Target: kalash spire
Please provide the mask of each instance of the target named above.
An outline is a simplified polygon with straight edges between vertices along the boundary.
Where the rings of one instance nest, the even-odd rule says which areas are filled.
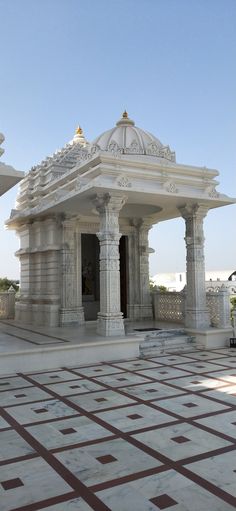
[[[81,145],[86,146],[88,143],[84,136],[83,131],[80,125],[76,128],[75,133],[75,134],[72,140],[72,143],[79,143]]]

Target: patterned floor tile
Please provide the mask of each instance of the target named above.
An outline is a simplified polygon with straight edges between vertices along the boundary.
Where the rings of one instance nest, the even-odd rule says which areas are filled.
[[[114,410],[107,411],[96,413],[98,417],[119,430],[125,432],[154,426],[175,421],[176,419],[171,416],[149,407],[145,405],[140,404]]]
[[[228,504],[199,486],[192,481],[172,470],[157,474],[137,480],[98,492],[97,495],[112,511],[127,511],[131,510],[140,511],[155,511],[165,509],[176,511],[233,511],[234,507]]]
[[[216,436],[190,424],[184,423],[180,424],[174,424],[158,429],[133,435],[136,439],[172,460],[176,461],[186,459],[190,457],[209,452],[232,445],[232,443]]]
[[[186,418],[203,415],[207,413],[211,413],[216,411],[227,410],[227,406],[213,401],[204,397],[193,394],[185,394],[176,397],[170,398],[167,400],[162,400],[158,401],[158,406],[162,408],[166,411],[169,411]]]
[[[220,380],[214,379],[204,375],[195,374],[190,377],[189,376],[181,378],[175,379],[171,379],[167,381],[168,384],[172,384],[186,391],[193,392],[204,390],[207,390],[213,388],[226,387],[227,385],[226,383]]]
[[[228,356],[222,353],[221,355],[218,353],[213,352],[215,351],[210,351],[204,350],[205,351],[200,351],[192,352],[191,354],[191,358],[204,361],[218,359]]]
[[[87,486],[90,486],[115,479],[145,470],[161,466],[161,463],[135,447],[121,439],[117,439],[97,444],[65,451],[55,455],[67,468]]]
[[[26,387],[23,389],[18,389],[0,392],[0,406],[4,407],[26,403],[31,402],[38,401],[51,398],[50,394],[45,391],[35,387]]]
[[[162,356],[154,358],[152,358],[152,360],[169,366],[170,365],[174,365],[184,363],[190,362],[189,363],[193,362],[192,358],[193,358],[191,353],[191,358],[188,356],[172,355]]]
[[[131,361],[123,362],[116,363],[116,366],[122,369],[129,371],[138,371],[142,369],[147,369],[151,368],[160,367],[161,365],[161,363],[156,363],[153,361],[140,359],[136,359]]]
[[[58,400],[53,400],[49,401],[45,401],[41,403],[30,404],[22,405],[11,407],[7,409],[8,413],[18,422],[21,424],[25,424],[33,422],[44,421],[49,421],[55,418],[65,417],[69,415],[76,415],[79,413],[74,410],[68,406]]]
[[[77,394],[82,394],[94,391],[104,390],[103,386],[85,379],[81,379],[77,380],[73,380],[69,382],[65,383],[55,383],[52,385],[45,385],[45,388],[50,390],[54,392],[60,396],[63,396]]]
[[[227,369],[223,369],[214,373],[209,372],[208,374],[210,377],[223,379],[225,381],[228,383],[232,383],[236,384],[236,367],[235,369],[231,368]]]
[[[74,374],[69,371],[65,370],[60,370],[56,371],[50,371],[38,373],[36,374],[32,373],[29,375],[32,380],[39,383],[44,385],[49,384],[57,383],[65,381],[75,380],[79,379],[79,376]]]
[[[0,491],[1,511],[10,511],[16,508],[26,506],[45,499],[59,495],[65,494],[71,491],[71,487],[41,458],[36,458],[32,460],[27,460],[0,467]]]
[[[0,391],[4,391],[14,389],[18,390],[19,388],[28,387],[33,385],[34,384],[30,383],[23,378],[21,377],[10,377],[8,378],[0,378]]]
[[[179,369],[174,367],[164,366],[165,367],[155,369],[147,370],[140,371],[140,374],[156,379],[157,381],[161,381],[167,379],[174,378],[191,375],[191,372],[189,372],[187,366],[185,371]]]
[[[206,426],[211,428],[217,432],[223,433],[223,434],[231,436],[231,437],[236,439],[236,410],[233,411],[225,412],[225,413],[217,415],[217,421],[215,416],[205,418],[196,420],[197,425],[198,424],[202,424]]]
[[[19,457],[29,455],[35,453],[35,450],[24,440],[22,438],[16,431],[12,430],[6,431],[0,431],[0,462]]]
[[[116,388],[125,386],[133,384],[146,383],[149,381],[149,380],[141,375],[139,375],[127,372],[123,372],[125,373],[121,373],[110,375],[105,375],[100,377],[96,377],[96,381],[99,383],[100,382],[112,387]]]
[[[111,435],[109,431],[86,417],[82,416],[58,421],[49,422],[32,426],[26,428],[29,433],[46,448],[51,449],[93,440],[104,438]]]
[[[228,367],[236,368],[236,352],[235,355],[232,355],[228,357],[224,356],[223,358],[215,359],[214,362],[221,365]]]
[[[201,360],[193,363],[188,363],[187,368],[190,371],[194,373],[209,373],[213,371],[221,370],[222,368],[223,367],[219,365],[211,362],[205,362]],[[181,365],[175,366],[180,369],[184,369],[186,366],[179,364]]]
[[[153,400],[159,398],[163,398],[183,394],[184,392],[183,390],[179,390],[165,384],[158,382],[153,382],[149,383],[135,386],[126,387],[122,388],[122,391],[133,396],[143,400]]]
[[[209,398],[213,398],[221,401],[227,405],[229,405],[236,406],[236,385],[230,386],[231,385],[226,385],[226,386],[218,388],[215,390],[204,392],[203,395]]]
[[[94,392],[89,394],[85,394],[67,397],[67,400],[81,407],[85,410],[90,411],[94,411],[113,407],[122,406],[129,404],[134,404],[135,402],[134,400],[128,397],[122,395],[118,393],[113,390],[102,390],[104,391]]]
[[[187,467],[189,470],[203,478],[212,483],[217,487],[236,497],[236,486],[235,482],[236,478],[236,452],[232,451],[224,454],[220,454],[203,460],[188,464]]]
[[[73,370],[78,374],[85,377],[89,377],[107,375],[115,373],[123,373],[122,368],[117,368],[104,364],[98,365],[97,363],[97,365],[89,367],[83,368],[77,367],[73,367]]]

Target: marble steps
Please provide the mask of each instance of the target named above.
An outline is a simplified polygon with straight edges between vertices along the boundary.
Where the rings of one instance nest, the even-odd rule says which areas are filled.
[[[201,349],[205,348],[199,343],[197,343],[194,337],[186,334],[185,330],[181,329],[172,329],[168,330],[154,331],[148,333],[145,338],[145,339],[141,341],[139,347],[140,357],[143,358],[154,357],[159,355],[168,354],[174,354],[192,351]]]

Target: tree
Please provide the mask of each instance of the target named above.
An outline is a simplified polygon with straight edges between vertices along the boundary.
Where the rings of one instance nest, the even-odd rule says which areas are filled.
[[[12,286],[15,290],[17,292],[19,288],[19,281],[10,280],[6,277],[4,278],[0,278],[0,292],[8,291],[8,289]]]

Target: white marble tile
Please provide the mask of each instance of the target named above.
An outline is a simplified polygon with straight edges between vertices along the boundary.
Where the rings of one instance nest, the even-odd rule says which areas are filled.
[[[112,511],[128,511],[132,510],[139,511],[155,511],[162,509],[166,509],[176,511],[233,511],[235,508],[180,474],[173,470],[164,472],[140,479],[98,492],[97,495]],[[159,507],[150,501],[158,497],[163,499],[165,495],[174,501],[168,507]]]
[[[204,361],[218,359],[226,357],[226,355],[222,353],[220,356],[220,353],[215,353],[214,351],[210,351],[205,350],[201,351],[191,352],[191,358]]]
[[[52,397],[47,392],[36,387],[28,387],[21,389],[5,391],[0,393],[0,406],[6,407],[35,401],[39,401],[45,399],[49,399]]]
[[[106,364],[96,364],[98,365],[82,368],[84,367],[73,367],[73,370],[78,374],[82,376],[83,377],[91,377],[96,376],[94,377],[105,375],[113,374],[118,373],[123,373],[122,368],[117,368],[110,366]]]
[[[193,392],[215,388],[223,387],[227,386],[227,384],[220,380],[214,379],[209,377],[205,375],[194,374],[194,375],[181,378],[174,379],[172,380],[168,380],[168,383],[172,384],[178,387],[187,391]]]
[[[48,389],[54,392],[60,396],[64,396],[76,394],[83,394],[88,393],[92,391],[95,391],[104,390],[104,387],[98,383],[93,382],[85,379],[81,379],[77,380],[73,380],[69,382],[61,383],[56,383],[52,385],[45,385],[45,389]]]
[[[212,362],[204,362],[203,360],[199,360],[197,361],[192,363],[188,363],[187,366],[182,364],[176,366],[177,368],[182,369],[186,368],[188,370],[194,373],[209,373],[213,371],[221,370],[222,366],[219,365]]]
[[[137,473],[141,471],[160,466],[161,463],[135,447],[121,439],[117,439],[109,441],[61,452],[54,455],[84,483],[89,486],[119,478],[133,473]],[[109,456],[109,462],[105,462],[104,456]]]
[[[199,428],[186,423],[174,424],[155,430],[134,434],[134,438],[158,452],[175,461],[179,460],[183,460],[190,457],[204,453],[214,451],[214,450],[232,445],[232,443],[218,437]]]
[[[226,385],[226,386],[219,388],[215,390],[204,392],[203,395],[204,396],[211,398],[217,399],[221,401],[225,404],[228,405],[232,405],[236,406],[236,385]]]
[[[163,398],[177,395],[184,394],[184,391],[180,389],[176,389],[163,383],[157,382],[152,382],[144,384],[135,386],[126,387],[122,388],[122,391],[132,396],[137,397],[143,400],[153,400],[159,398]]]
[[[218,378],[222,379],[228,383],[232,383],[236,384],[236,367],[235,369],[231,368],[227,369],[223,369],[219,371],[213,373],[209,372],[208,374],[209,376],[214,378]]]
[[[236,352],[235,355],[227,356],[229,357],[224,356],[223,358],[215,359],[214,362],[223,366],[225,366],[231,368],[231,367],[236,369]],[[223,370],[223,367],[222,368]]]
[[[233,411],[229,411],[219,415],[205,418],[196,420],[197,425],[198,424],[202,424],[211,428],[217,432],[219,431],[220,432],[226,435],[228,435],[236,439],[236,410]]]
[[[25,387],[28,387],[33,385],[34,384],[30,383],[22,377],[15,376],[17,377],[0,378],[0,391],[4,391],[13,389],[17,389]]]
[[[3,461],[35,453],[35,451],[16,431],[12,430],[6,431],[0,431],[0,461]]]
[[[0,467],[0,493],[1,511],[8,511],[35,503],[36,502],[72,491],[71,487],[41,458],[36,458],[32,460],[27,460],[7,465]],[[3,482],[15,480],[14,479],[20,480],[22,484],[15,488],[5,490],[2,485]]]
[[[0,430],[10,427],[11,427],[7,421],[1,417],[0,418]]]
[[[140,374],[153,378],[159,381],[166,380],[172,378],[176,378],[178,377],[191,375],[191,374],[188,370],[187,365],[185,371],[179,369],[174,367],[164,366],[163,367],[155,369],[146,370],[140,371]]]
[[[236,497],[236,457],[235,450],[227,453],[214,456],[210,458],[186,465],[186,469],[187,468],[196,474],[200,476],[213,484],[217,487]]]
[[[42,373],[33,373],[29,374],[30,378],[34,380],[34,381],[44,385],[48,384],[52,384],[67,381],[74,380],[78,380],[80,377],[66,370],[60,370],[56,371],[50,371]]]
[[[46,401],[39,403],[21,405],[13,407],[8,408],[8,413],[21,424],[31,423],[42,421],[50,421],[51,419],[63,417],[69,415],[76,415],[79,413],[74,410],[68,406],[58,400],[52,400],[50,401]]]
[[[67,399],[69,401],[76,404],[85,410],[90,411],[94,411],[102,409],[107,409],[107,408],[120,406],[128,404],[135,404],[135,400],[128,397],[124,396],[113,390],[105,390],[103,391],[95,392],[88,394],[84,394],[73,396],[68,396]]]
[[[29,433],[47,449],[52,449],[88,441],[104,438],[111,435],[110,432],[95,422],[83,416],[73,418],[30,426],[26,428]]]
[[[213,401],[204,397],[194,394],[186,394],[174,397],[167,400],[159,400],[157,403],[159,407],[163,408],[163,410],[170,411],[179,415],[179,416],[188,418],[190,417],[199,416],[216,411],[227,410],[227,406]],[[155,404],[155,401],[152,403]]]
[[[148,427],[157,426],[161,424],[167,423],[175,421],[171,416],[154,409],[146,405],[140,404],[114,410],[107,411],[96,413],[97,416],[109,424],[124,432],[140,429]]]
[[[142,369],[149,369],[157,367],[161,367],[161,363],[156,363],[152,361],[148,360],[141,359],[131,360],[133,361],[120,362],[116,363],[116,366],[126,370],[129,371],[129,370],[134,371],[138,371]]]
[[[171,366],[177,364],[186,363],[190,362],[189,363],[193,362],[192,358],[192,354],[191,352],[191,356],[178,355],[172,354],[174,355],[168,355],[152,358],[152,360],[158,362],[158,363],[167,365]]]
[[[105,375],[100,377],[96,377],[96,381],[99,383],[103,383],[112,387],[121,387],[133,384],[146,383],[149,381],[149,380],[141,375],[127,372],[123,373],[121,373],[110,375]]]

